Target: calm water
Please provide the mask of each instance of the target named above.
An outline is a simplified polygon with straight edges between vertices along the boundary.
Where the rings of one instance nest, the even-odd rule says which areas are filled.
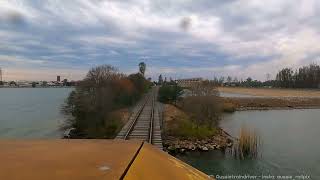
[[[61,131],[59,131],[59,126],[63,123],[64,119],[60,112],[61,105],[72,90],[71,88],[0,88],[0,138],[61,138]]]
[[[235,175],[240,174],[263,175],[297,175],[304,174],[311,175],[313,179],[320,179],[320,118],[320,109],[310,109],[308,110],[281,110],[259,111],[243,111],[232,114],[226,115],[221,124],[223,128],[231,134],[235,136],[239,135],[239,129],[244,125],[256,130],[260,135],[263,142],[261,149],[261,157],[255,160],[248,160],[240,161],[222,153],[217,151],[206,153],[193,153],[187,156],[178,157],[209,174],[216,175]]]

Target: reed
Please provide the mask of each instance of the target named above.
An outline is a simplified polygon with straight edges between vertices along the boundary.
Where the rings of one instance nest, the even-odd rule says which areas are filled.
[[[233,152],[232,154],[237,158],[242,159],[253,158],[257,158],[259,155],[259,151],[261,143],[260,138],[256,131],[250,129],[246,127],[242,127],[240,131],[240,135],[238,140],[236,142],[233,147]]]

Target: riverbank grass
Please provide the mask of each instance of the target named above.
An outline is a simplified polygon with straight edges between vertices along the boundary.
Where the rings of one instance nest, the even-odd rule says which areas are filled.
[[[241,159],[252,158],[257,158],[259,153],[260,141],[259,135],[254,131],[246,127],[242,127],[240,131],[240,135],[238,141],[233,147],[233,155],[237,158]]]

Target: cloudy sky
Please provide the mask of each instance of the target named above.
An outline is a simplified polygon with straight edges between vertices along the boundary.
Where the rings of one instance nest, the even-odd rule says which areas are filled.
[[[3,70],[5,80],[54,80],[57,73],[69,79],[81,79],[91,67],[101,64],[110,64],[118,67],[121,71],[129,73],[137,71],[137,64],[141,61],[145,61],[147,65],[147,75],[155,78],[161,73],[174,78],[196,77],[200,76],[210,78],[214,76],[229,75],[244,78],[250,76],[264,81],[267,73],[275,74],[282,67],[296,67],[314,62],[319,64],[320,46],[320,1],[314,0],[209,0],[74,0],[0,0],[0,66]]]

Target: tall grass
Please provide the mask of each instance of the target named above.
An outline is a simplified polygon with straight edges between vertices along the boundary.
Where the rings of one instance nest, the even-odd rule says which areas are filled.
[[[261,144],[260,137],[257,133],[257,132],[248,128],[243,126],[240,131],[240,135],[238,141],[236,141],[233,147],[233,153],[232,153],[234,157],[241,159],[253,158],[257,158],[259,155],[259,151]]]

